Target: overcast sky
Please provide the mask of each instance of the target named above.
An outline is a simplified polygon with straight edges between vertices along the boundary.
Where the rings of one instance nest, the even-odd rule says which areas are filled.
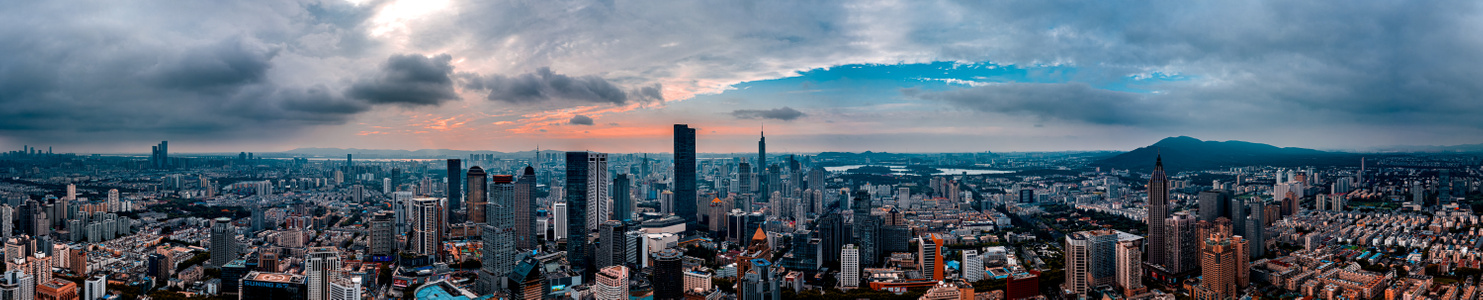
[[[160,140],[170,140],[172,151],[281,151],[301,147],[523,151],[533,148],[614,152],[668,152],[674,122],[698,127],[700,152],[750,152],[764,125],[773,151],[852,151],[933,152],[1133,149],[1169,136],[1185,135],[1210,140],[1238,140],[1323,149],[1351,149],[1390,145],[1442,145],[1483,143],[1483,20],[1478,1],[758,1],[86,1],[2,1],[0,17],[0,147],[53,146],[59,152],[144,152]]]

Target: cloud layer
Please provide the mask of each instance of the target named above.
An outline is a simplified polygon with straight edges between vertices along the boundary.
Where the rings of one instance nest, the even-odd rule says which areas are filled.
[[[361,99],[374,104],[398,104],[411,106],[426,105],[438,105],[445,101],[457,99],[451,76],[453,68],[450,64],[452,57],[446,54],[429,57],[412,54],[398,54],[390,57],[375,76],[361,80],[352,85],[347,92],[350,97]]]
[[[594,121],[592,118],[582,115],[576,115],[569,119],[567,124],[576,125],[594,125]]]
[[[739,119],[772,119],[786,121],[792,121],[807,115],[790,107],[786,107],[772,109],[760,110],[735,110],[731,112],[732,116]]]
[[[0,136],[12,143],[109,144],[175,138],[270,141],[289,136],[316,136],[327,142],[371,147],[385,141],[356,137],[355,132],[405,132],[386,139],[409,139],[433,131],[475,130],[547,137],[545,125],[578,124],[577,116],[634,126],[691,120],[691,116],[733,116],[697,127],[716,128],[756,119],[785,120],[803,130],[838,128],[818,135],[859,134],[906,129],[939,134],[950,145],[961,125],[1004,121],[1002,137],[1057,133],[1024,128],[1043,125],[1074,131],[1131,129],[1224,139],[1260,136],[1285,128],[1306,128],[1288,139],[1316,133],[1366,136],[1375,142],[1442,143],[1483,138],[1483,84],[1475,80],[1483,64],[1483,38],[1471,29],[1483,27],[1483,11],[1477,1],[1200,1],[1157,1],[1095,4],[1049,1],[694,1],[672,2],[616,1],[372,1],[359,5],[337,0],[283,0],[188,3],[170,1],[90,2],[62,0],[8,3],[0,13],[0,101]],[[853,64],[892,65],[936,61],[1014,65],[1031,71],[1024,82],[951,81],[949,85],[897,78],[886,93],[858,93],[885,80],[886,74],[855,74],[830,79],[856,84],[846,89],[808,91],[809,96],[774,100],[787,91],[741,91],[736,84],[799,76],[799,72]],[[829,126],[854,105],[886,107],[847,128]],[[683,105],[679,101],[717,93],[730,102]],[[1055,65],[1057,74],[1033,73]]]

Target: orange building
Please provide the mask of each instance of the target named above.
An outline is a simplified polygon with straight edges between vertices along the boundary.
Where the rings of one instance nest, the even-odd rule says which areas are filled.
[[[738,256],[738,274],[743,274],[752,267],[751,260],[756,259],[771,259],[772,255],[771,251],[767,244],[767,237],[765,232],[759,227],[754,234],[747,249]]]
[[[80,300],[77,291],[78,289],[76,284],[70,281],[55,279],[36,285],[36,300]]]

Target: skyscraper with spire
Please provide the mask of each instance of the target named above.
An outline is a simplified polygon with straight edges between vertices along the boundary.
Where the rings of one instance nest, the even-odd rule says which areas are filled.
[[[757,168],[755,173],[760,178],[756,181],[759,187],[758,192],[758,198],[760,202],[768,203],[771,193],[770,186],[767,179],[764,178],[768,174],[767,169],[766,143],[765,142],[765,131],[759,131],[760,138],[758,144],[758,159],[754,165]]]
[[[1167,259],[1168,245],[1168,233],[1165,221],[1168,216],[1168,197],[1169,183],[1163,167],[1161,156],[1156,157],[1156,165],[1148,185],[1147,216],[1146,220],[1148,224],[1149,232],[1148,263],[1169,268]]]

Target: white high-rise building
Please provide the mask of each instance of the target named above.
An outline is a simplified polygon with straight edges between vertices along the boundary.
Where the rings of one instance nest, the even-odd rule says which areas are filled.
[[[567,203],[563,202],[557,202],[553,204],[552,214],[554,225],[554,233],[552,240],[558,240],[563,239],[568,235],[566,235],[569,224],[567,218],[568,209],[567,208]]]
[[[335,300],[329,296],[333,289],[330,284],[341,279],[340,272],[341,263],[338,250],[333,247],[315,247],[310,249],[305,262],[305,272],[308,293],[306,299],[311,300]]]
[[[8,205],[0,204],[0,236],[7,240],[11,237],[13,231],[14,217],[14,209]]]
[[[970,282],[976,282],[984,279],[985,271],[983,264],[983,261],[977,250],[964,250],[962,253],[962,278]]]
[[[383,195],[388,195],[392,193],[393,189],[391,185],[391,179],[392,178],[388,177],[387,178],[383,178],[383,184],[382,189],[383,191]]]
[[[124,209],[119,205],[120,197],[118,189],[109,189],[107,196],[107,207],[109,212],[118,212]]]
[[[410,212],[411,202],[414,197],[414,193],[410,191],[398,191],[393,193],[393,211],[395,215],[395,234],[400,235],[405,234],[410,231]]]
[[[612,201],[609,189],[611,181],[608,175],[608,157],[606,153],[588,153],[587,193],[587,208],[586,232],[591,232],[597,230],[601,223],[610,219],[612,211]]]
[[[106,294],[106,281],[107,283],[106,275],[102,274],[92,276],[84,282],[83,298],[80,300],[95,300],[102,299]]]
[[[66,197],[63,199],[71,201],[72,200],[76,200],[77,196],[76,185],[74,184],[68,184],[66,188]]]
[[[628,279],[628,268],[620,265],[616,265],[603,268],[598,271],[596,275],[596,285],[593,292],[595,299],[600,300],[625,300],[629,299]]]
[[[421,255],[436,256],[440,250],[441,236],[443,223],[442,214],[441,198],[414,198],[410,207],[412,227],[412,244],[410,252]]]
[[[330,282],[329,289],[329,300],[362,300],[361,285],[361,277],[356,276],[352,276],[348,278],[339,278]]]
[[[1116,271],[1116,277],[1115,281],[1118,287],[1122,289],[1126,296],[1137,295],[1146,289],[1142,284],[1142,239],[1128,239],[1119,241],[1115,248],[1116,254],[1116,261],[1119,265]]]
[[[859,247],[852,244],[847,244],[842,247],[841,252],[841,259],[840,263],[841,267],[840,277],[838,281],[841,289],[857,288],[860,280]]]
[[[36,295],[35,289],[36,285],[35,277],[19,270],[8,270],[0,278],[0,299],[9,300],[34,300]]]

